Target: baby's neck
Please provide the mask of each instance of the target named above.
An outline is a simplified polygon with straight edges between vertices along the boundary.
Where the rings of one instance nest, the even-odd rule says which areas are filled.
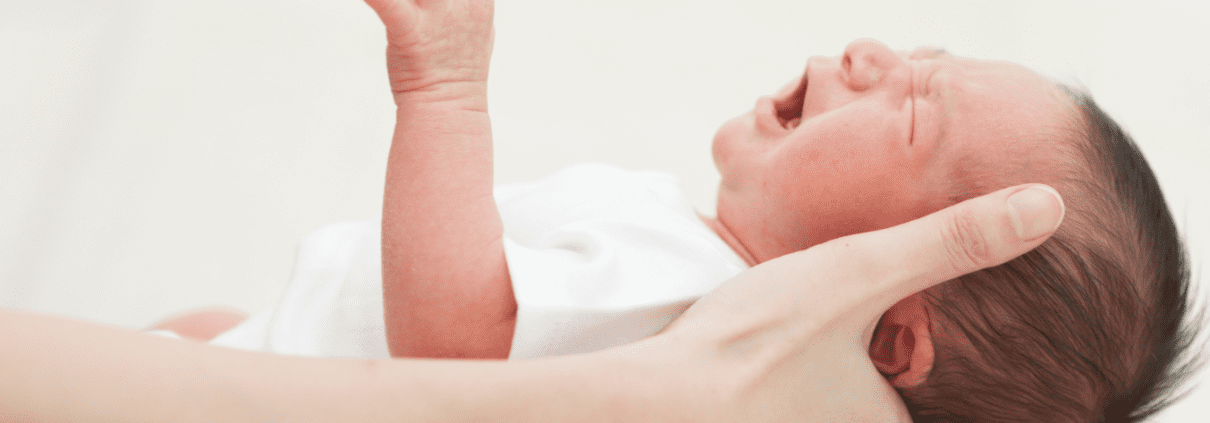
[[[699,213],[699,218],[725,242],[738,255],[750,266],[754,266],[759,263],[743,243],[732,233],[730,229],[716,218],[706,216]]]

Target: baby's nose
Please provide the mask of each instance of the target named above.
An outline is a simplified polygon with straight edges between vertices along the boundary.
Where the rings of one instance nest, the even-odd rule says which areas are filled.
[[[847,46],[841,60],[842,73],[848,78],[846,82],[850,89],[857,91],[863,91],[877,85],[888,70],[900,65],[904,62],[887,46],[877,41],[870,39],[860,39],[852,42]]]

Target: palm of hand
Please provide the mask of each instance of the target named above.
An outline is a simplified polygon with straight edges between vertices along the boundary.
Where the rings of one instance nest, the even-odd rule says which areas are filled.
[[[486,83],[493,42],[493,26],[494,5],[492,0],[366,0],[385,24],[388,40],[388,68],[392,89],[396,93],[426,90],[440,84],[465,82]]]

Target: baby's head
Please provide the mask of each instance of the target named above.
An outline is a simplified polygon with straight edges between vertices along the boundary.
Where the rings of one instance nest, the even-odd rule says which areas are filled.
[[[1062,228],[1040,248],[1008,263],[943,284],[898,303],[882,318],[871,346],[871,359],[903,397],[917,421],[1132,421],[1165,406],[1190,368],[1179,365],[1190,346],[1192,331],[1182,323],[1188,309],[1188,267],[1177,231],[1152,172],[1129,137],[1084,94],[1061,87],[1024,68],[1011,64],[961,59],[928,48],[899,54],[871,40],[851,43],[840,58],[812,58],[804,75],[775,96],[758,101],[755,111],[728,122],[714,139],[715,161],[722,175],[717,219],[758,262],[846,235],[889,227],[1001,188],[1031,182],[1046,183],[1061,192],[1068,210]]]

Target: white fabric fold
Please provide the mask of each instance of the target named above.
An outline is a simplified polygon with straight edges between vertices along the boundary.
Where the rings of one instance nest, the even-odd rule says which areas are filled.
[[[699,219],[680,189],[676,177],[662,172],[625,170],[601,164],[576,165],[537,182],[499,186],[495,192],[505,229],[505,252],[518,306],[517,322],[510,358],[519,359],[594,351],[631,342],[656,333],[702,295],[746,268],[742,259]],[[301,356],[388,358],[382,305],[379,221],[330,224],[303,239],[293,278],[281,302],[211,341],[213,345]]]

